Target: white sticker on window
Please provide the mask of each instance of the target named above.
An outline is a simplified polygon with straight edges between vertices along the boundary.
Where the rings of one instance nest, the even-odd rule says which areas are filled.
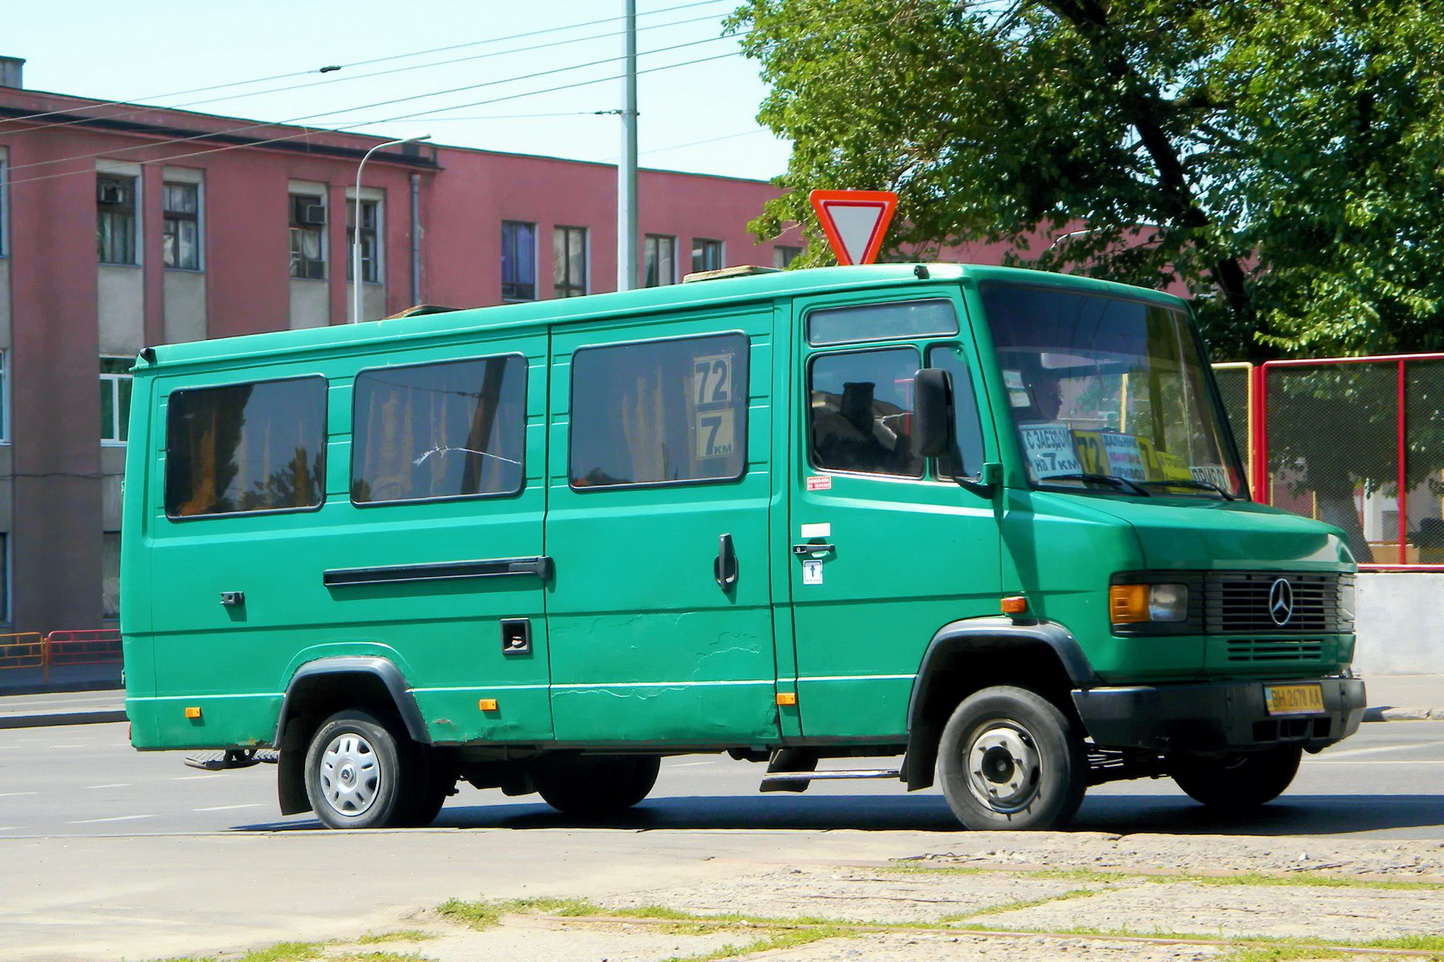
[[[814,524],[802,524],[800,530],[800,535],[801,539],[822,538],[831,537],[831,528],[830,523],[816,523]]]

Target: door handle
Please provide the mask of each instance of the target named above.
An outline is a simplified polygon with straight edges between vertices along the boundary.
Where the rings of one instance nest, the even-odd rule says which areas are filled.
[[[802,556],[813,554],[830,553],[835,551],[835,545],[828,543],[807,543],[805,544],[796,544],[792,546],[792,550],[795,555]]]
[[[725,591],[733,587],[737,583],[739,567],[731,534],[722,534],[719,539],[719,547],[718,554],[714,561],[714,577],[720,587]]]

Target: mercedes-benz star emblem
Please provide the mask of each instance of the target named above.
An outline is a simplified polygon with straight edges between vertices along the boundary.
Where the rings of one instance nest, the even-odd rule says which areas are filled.
[[[1294,603],[1292,586],[1287,579],[1281,578],[1275,581],[1270,588],[1268,602],[1270,615],[1274,623],[1280,627],[1286,626],[1292,618]]]

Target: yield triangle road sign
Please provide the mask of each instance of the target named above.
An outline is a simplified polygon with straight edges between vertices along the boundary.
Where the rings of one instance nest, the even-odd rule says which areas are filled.
[[[876,260],[897,204],[897,194],[890,191],[812,190],[809,198],[831,247],[841,265],[869,264]]]

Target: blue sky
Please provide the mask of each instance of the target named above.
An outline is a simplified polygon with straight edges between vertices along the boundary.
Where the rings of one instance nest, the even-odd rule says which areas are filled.
[[[0,55],[24,57],[26,88],[102,99],[176,107],[245,119],[298,123],[397,138],[429,133],[437,143],[615,163],[620,156],[620,121],[613,113],[622,101],[621,65],[623,0],[347,0],[253,0],[241,5],[198,0],[142,0],[133,4],[80,0],[28,5],[9,0],[0,37]],[[734,40],[720,38],[722,22],[737,0],[638,0],[640,165],[647,167],[763,179],[785,171],[788,146],[757,125],[754,115],[765,92],[754,62],[741,58]],[[333,64],[343,69],[322,74],[319,69]]]

